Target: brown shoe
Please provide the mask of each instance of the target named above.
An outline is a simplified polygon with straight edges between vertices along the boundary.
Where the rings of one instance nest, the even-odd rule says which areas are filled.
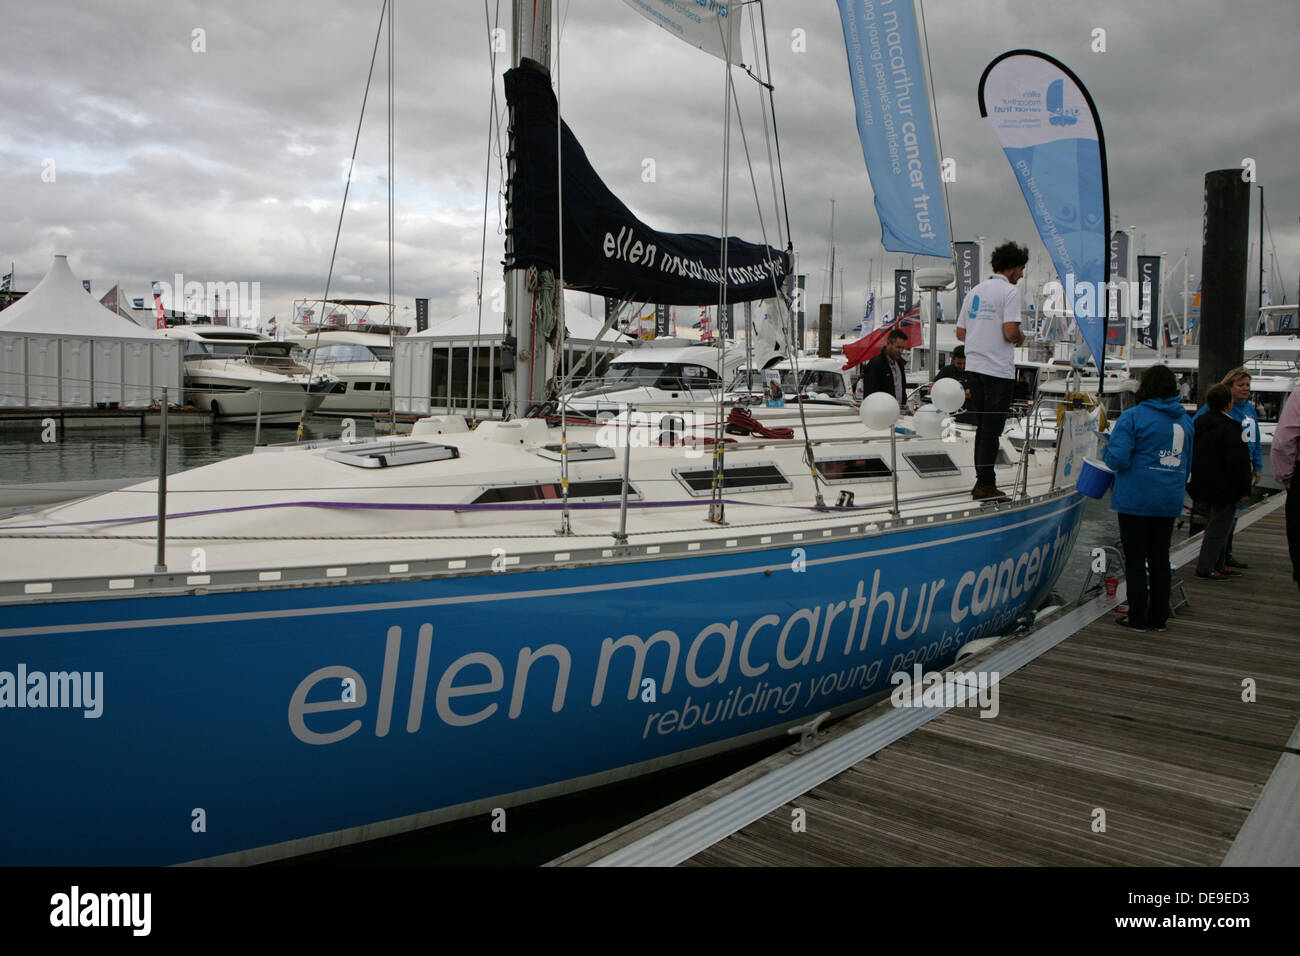
[[[996,503],[1010,501],[1010,498],[1003,492],[995,486],[991,485],[976,485],[972,491],[972,498],[976,500],[990,500]]]
[[[1250,566],[1245,562],[1239,561],[1235,558],[1229,557],[1225,562],[1228,567],[1233,568],[1246,569]]]

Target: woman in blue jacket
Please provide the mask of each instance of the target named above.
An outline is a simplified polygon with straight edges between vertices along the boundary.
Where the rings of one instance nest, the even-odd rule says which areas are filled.
[[[1180,405],[1177,379],[1167,366],[1155,365],[1144,372],[1136,397],[1138,404],[1122,414],[1115,426],[1104,455],[1105,464],[1116,473],[1110,506],[1117,512],[1125,562],[1130,614],[1118,623],[1139,630],[1166,630],[1169,613],[1170,566],[1169,551],[1174,521],[1181,513],[1192,457],[1193,423]]]
[[[1258,484],[1262,476],[1262,444],[1257,410],[1249,398],[1251,387],[1251,373],[1242,365],[1228,372],[1219,383],[1230,387],[1232,395],[1232,403],[1228,412],[1229,416],[1241,424],[1241,439],[1249,447],[1252,475],[1252,484]],[[1244,569],[1249,565],[1234,558],[1232,551],[1233,539],[1236,525],[1235,514],[1226,546],[1226,567]],[[1206,414],[1209,405],[1203,405],[1196,414],[1197,420]]]

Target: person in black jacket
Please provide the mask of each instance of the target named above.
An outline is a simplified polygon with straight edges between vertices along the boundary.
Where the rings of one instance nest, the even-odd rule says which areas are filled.
[[[1240,573],[1228,569],[1226,545],[1238,504],[1250,495],[1252,480],[1250,450],[1243,440],[1240,423],[1231,417],[1232,394],[1228,386],[1217,384],[1206,393],[1207,412],[1195,420],[1192,468],[1188,491],[1194,501],[1209,504],[1209,513],[1195,572],[1197,577],[1221,581]]]
[[[952,363],[943,367],[938,373],[935,381],[946,378],[952,378],[958,381],[964,388],[966,401],[969,402],[971,395],[970,389],[966,383],[966,358],[964,345],[957,345],[951,353]],[[954,416],[955,420],[962,423],[974,425],[978,424],[976,413],[968,411],[964,411]]]
[[[894,396],[901,406],[906,398],[908,389],[902,358],[907,345],[907,334],[895,328],[888,334],[884,348],[866,364],[863,370],[864,398],[876,392],[885,392]]]

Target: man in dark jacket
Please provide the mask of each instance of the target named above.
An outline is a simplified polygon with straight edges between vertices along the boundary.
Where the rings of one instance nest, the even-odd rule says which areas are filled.
[[[901,406],[909,392],[902,359],[907,343],[907,336],[905,332],[895,329],[888,334],[884,348],[865,365],[863,372],[864,398],[876,392],[885,392],[894,396]]]
[[[1208,504],[1209,513],[1195,572],[1197,577],[1221,581],[1239,573],[1228,568],[1226,546],[1238,503],[1250,496],[1252,480],[1250,449],[1243,440],[1241,426],[1230,414],[1232,394],[1228,385],[1216,384],[1209,389],[1206,399],[1206,412],[1195,419],[1192,471],[1188,489],[1193,501]]]
[[[968,403],[972,395],[966,383],[966,357],[964,345],[957,345],[951,354],[951,364],[945,366],[938,372],[935,381],[946,378],[952,378],[958,381],[963,387],[965,391],[965,397]],[[968,424],[977,424],[977,418],[974,412],[965,411],[954,416],[957,421]]]

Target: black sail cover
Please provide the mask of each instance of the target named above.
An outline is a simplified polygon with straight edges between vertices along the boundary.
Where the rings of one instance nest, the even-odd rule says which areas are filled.
[[[601,181],[567,124],[562,124],[564,223],[564,286],[619,299],[677,305],[706,305],[718,303],[721,274],[721,238],[712,235],[659,233],[640,221]],[[507,71],[504,78],[507,101],[514,113],[514,172],[511,194],[514,255],[507,267],[559,270],[556,153],[557,104],[546,73],[527,65]],[[788,256],[772,247],[732,238],[727,239],[726,302],[774,298],[790,269]]]

